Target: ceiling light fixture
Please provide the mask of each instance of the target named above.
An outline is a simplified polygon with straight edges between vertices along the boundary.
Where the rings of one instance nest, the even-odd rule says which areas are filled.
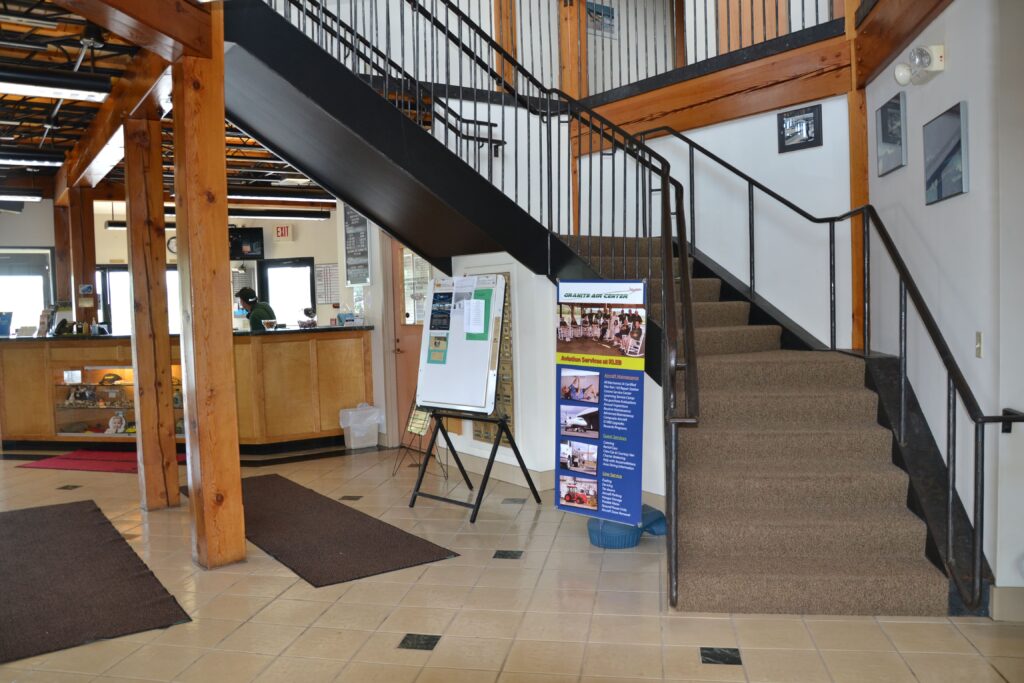
[[[333,204],[337,202],[334,197],[322,193],[300,192],[276,192],[263,189],[243,189],[229,188],[227,196],[229,200],[248,200],[313,203]]]
[[[0,93],[32,97],[98,102],[104,102],[111,89],[111,79],[107,76],[89,74],[64,72],[51,69],[43,69],[31,67],[22,67],[2,66],[0,70]]]
[[[321,221],[328,220],[332,214],[328,211],[298,210],[258,210],[229,208],[229,218],[245,218],[255,220],[298,220]],[[107,230],[127,230],[127,223],[123,220],[109,220],[104,223]],[[176,229],[175,215],[169,212],[165,217],[165,229],[170,230]]]
[[[8,147],[0,149],[0,166],[50,167],[61,167],[64,162],[64,153],[58,152],[35,151]]]
[[[40,202],[43,198],[43,194],[41,190],[28,188],[6,187],[0,187],[0,201],[29,202]]]
[[[19,25],[40,28],[57,29],[59,26],[57,21],[37,18],[27,14],[0,13],[0,22],[14,23]]]

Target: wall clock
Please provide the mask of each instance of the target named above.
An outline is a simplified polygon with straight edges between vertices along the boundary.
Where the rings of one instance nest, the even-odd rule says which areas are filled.
[[[168,251],[172,254],[177,254],[177,237],[170,237],[167,241],[166,246]]]

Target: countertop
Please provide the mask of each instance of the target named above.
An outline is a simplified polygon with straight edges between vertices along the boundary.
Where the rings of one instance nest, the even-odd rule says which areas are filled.
[[[305,329],[299,328],[288,328],[266,332],[251,332],[235,331],[232,336],[236,337],[293,335],[300,334],[313,334],[325,332],[366,331],[375,329],[372,325],[361,325],[359,326],[325,326]],[[20,337],[0,338],[0,343],[11,342],[68,341],[86,341],[109,340],[114,341],[131,339],[130,335],[64,335],[60,336],[36,337]],[[172,338],[176,338],[180,335],[171,335]]]

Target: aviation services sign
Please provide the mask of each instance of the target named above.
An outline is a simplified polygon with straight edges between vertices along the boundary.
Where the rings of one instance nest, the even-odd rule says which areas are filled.
[[[641,519],[644,371],[647,323],[645,282],[641,281],[600,281],[559,281],[556,327],[557,443],[557,507],[566,511],[629,524],[639,524]]]

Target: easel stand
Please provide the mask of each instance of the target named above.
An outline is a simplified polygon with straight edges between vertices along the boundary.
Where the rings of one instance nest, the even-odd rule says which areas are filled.
[[[408,506],[413,508],[419,496],[472,509],[470,523],[475,523],[484,497],[485,491],[503,436],[507,439],[536,502],[541,504],[541,499],[524,462],[508,425],[506,417],[495,417],[470,413],[460,413],[436,410],[432,410],[430,416],[435,424],[425,453],[421,461],[417,480]],[[473,486],[443,423],[444,418],[451,418],[469,421],[496,424],[498,428],[491,450],[475,502],[471,503],[420,491],[429,461],[433,453],[438,434],[442,435],[453,458],[469,489],[473,491]]]

